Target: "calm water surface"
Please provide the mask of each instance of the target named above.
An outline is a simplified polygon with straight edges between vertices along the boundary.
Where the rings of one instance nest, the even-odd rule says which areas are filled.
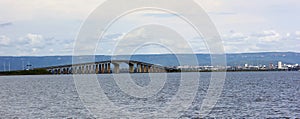
[[[276,118],[289,117],[300,117],[300,72],[232,72],[227,74],[226,81],[224,85],[222,94],[219,100],[211,112],[207,117],[228,117],[237,118],[262,117]],[[77,92],[73,79],[71,75],[57,76],[18,76],[0,77],[0,118],[85,118],[94,118],[93,114],[89,112],[81,101]],[[110,100],[116,104],[114,105],[141,105],[145,103],[157,103],[163,106],[165,102],[171,101],[173,95],[175,94],[180,83],[180,74],[173,73],[175,74],[168,74],[168,79],[164,87],[156,96],[156,98],[143,99],[131,97],[125,94],[117,88],[115,83],[112,79],[112,75],[98,75],[99,81]],[[193,104],[187,111],[182,114],[182,117],[197,118],[198,112],[201,106],[201,102],[207,91],[209,85],[210,73],[201,73],[200,84],[197,95]],[[144,86],[148,85],[150,81],[147,74],[132,74],[132,77],[137,85]],[[133,108],[128,111],[151,112],[151,109]]]

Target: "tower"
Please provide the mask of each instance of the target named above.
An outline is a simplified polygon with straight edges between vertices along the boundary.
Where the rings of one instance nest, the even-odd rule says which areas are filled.
[[[282,69],[282,62],[280,60],[278,63],[278,69]]]

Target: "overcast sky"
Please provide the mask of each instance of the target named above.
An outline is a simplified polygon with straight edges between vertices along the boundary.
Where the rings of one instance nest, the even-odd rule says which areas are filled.
[[[57,55],[72,55],[73,47],[76,37],[81,25],[93,10],[103,2],[100,0],[74,0],[70,1],[64,0],[0,0],[0,56],[22,56],[29,55],[34,56]],[[246,1],[242,0],[195,0],[206,11],[218,30],[222,38],[226,53],[263,52],[300,52],[300,0],[251,0]],[[140,12],[126,16],[113,25],[97,48],[97,54],[111,54],[116,43],[126,36],[127,39],[129,35],[123,32],[129,29],[130,25],[139,22],[141,23],[156,20],[167,23],[172,22],[178,28],[183,28],[183,24],[177,23],[176,16],[154,12]],[[191,37],[186,40],[191,43],[191,46],[196,53],[203,53],[207,52],[204,42],[198,37],[192,35],[192,31],[185,33]],[[166,53],[167,49],[149,46],[138,48],[138,53]],[[131,33],[139,33],[139,37],[147,34],[155,34],[141,29],[136,29]],[[118,52],[133,46],[132,42],[127,44],[126,43],[116,49]],[[184,49],[179,45],[173,45],[175,48]],[[167,38],[174,38],[172,37],[164,37]]]

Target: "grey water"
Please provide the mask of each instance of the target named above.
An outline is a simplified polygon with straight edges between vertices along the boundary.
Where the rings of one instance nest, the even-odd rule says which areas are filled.
[[[300,72],[227,72],[225,81],[222,92],[217,103],[207,116],[215,118],[293,118],[300,117]],[[96,116],[86,108],[79,95],[76,89],[75,83],[72,75],[45,75],[41,76],[0,76],[0,118],[95,118]],[[152,97],[146,98],[137,98],[129,95],[119,89],[113,79],[113,75],[97,75],[98,81],[107,96],[116,106],[129,105],[138,105],[142,106],[148,103],[153,104],[157,104],[161,106],[166,106],[165,103],[172,100],[183,80],[180,73],[169,73],[164,86],[157,94]],[[197,94],[189,109],[183,112],[181,117],[194,118],[198,118],[201,104],[207,92],[210,80],[211,73],[200,73],[199,88],[197,89]],[[131,77],[137,85],[146,86],[151,82],[147,74],[131,74]],[[144,113],[152,112],[155,108],[128,108],[125,110]]]

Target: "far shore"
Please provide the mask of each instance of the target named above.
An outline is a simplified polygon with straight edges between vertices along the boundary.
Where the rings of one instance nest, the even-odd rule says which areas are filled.
[[[27,75],[72,75],[70,74],[53,74],[47,71],[48,70],[40,69],[36,69],[34,70],[25,70],[5,72],[0,72],[0,76],[16,76],[20,75],[18,76]],[[291,70],[226,70],[228,71],[222,70],[205,70],[201,71],[197,71],[200,72],[291,72]],[[166,73],[178,73],[182,72],[178,70],[176,71],[169,71]],[[184,72],[198,72],[196,71],[181,71]]]

